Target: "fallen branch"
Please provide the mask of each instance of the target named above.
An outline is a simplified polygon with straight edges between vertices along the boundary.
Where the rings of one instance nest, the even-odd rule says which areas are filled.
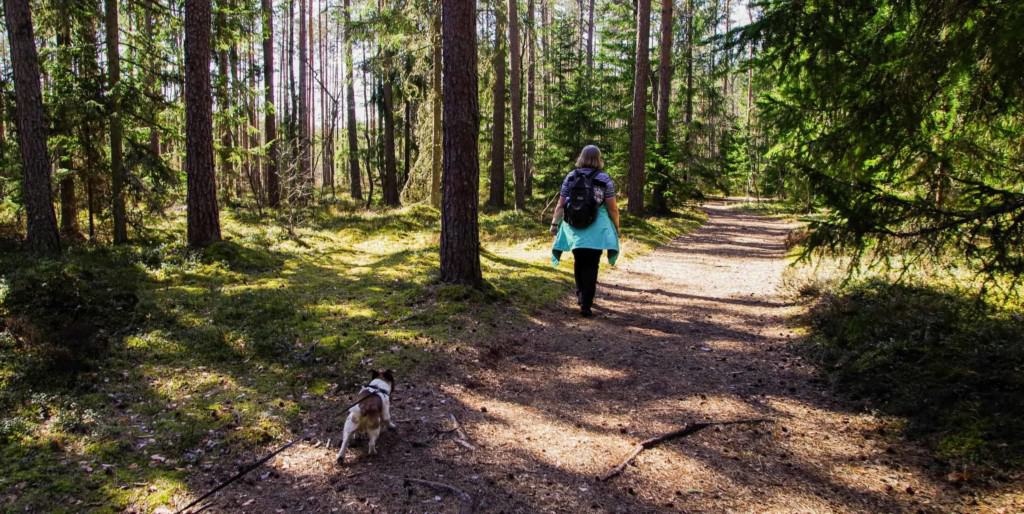
[[[468,441],[468,436],[457,419],[453,414],[449,413],[448,415],[451,422],[452,428],[443,430],[435,429],[436,435],[443,435],[455,433],[454,442],[468,450],[475,451],[476,447]]]
[[[258,467],[265,463],[278,454],[300,441],[303,438],[296,438],[291,441],[283,445],[271,453],[257,461],[244,468],[229,479],[221,483],[211,490],[178,511],[176,514],[181,514],[204,500]],[[194,511],[193,514],[200,511]]]
[[[646,440],[637,445],[625,460],[605,474],[597,479],[604,482],[622,473],[625,469],[639,454],[645,450],[656,446],[664,442],[690,435],[712,426],[734,425],[739,424],[770,423],[774,420],[764,419],[748,419],[746,420],[740,420],[716,422],[706,422],[688,423],[681,428]]]
[[[397,476],[380,473],[379,474],[386,477],[411,483],[423,485],[434,489],[446,491],[453,494],[462,500],[462,503],[459,510],[459,514],[471,514],[476,512],[478,504],[474,498],[466,492],[456,487],[449,484],[421,479]]]

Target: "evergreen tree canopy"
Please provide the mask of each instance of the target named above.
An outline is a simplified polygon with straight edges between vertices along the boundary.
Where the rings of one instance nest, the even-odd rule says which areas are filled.
[[[903,252],[918,256],[948,251],[963,252],[977,267],[988,272],[1024,273],[1024,189],[1024,80],[1024,50],[1019,41],[1024,29],[1024,4],[1014,2],[778,1],[762,2],[763,18],[743,30],[746,38],[763,46],[756,63],[776,84],[760,101],[761,116],[775,139],[770,155],[790,170],[805,177],[828,214],[813,224],[812,249],[854,249],[860,255],[870,248],[882,256]]]

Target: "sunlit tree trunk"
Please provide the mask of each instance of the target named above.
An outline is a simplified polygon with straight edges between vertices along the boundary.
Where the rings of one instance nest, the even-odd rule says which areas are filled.
[[[589,21],[588,26],[587,49],[587,67],[592,73],[594,66],[594,20],[595,0],[589,0]]]
[[[442,45],[441,22],[441,11],[440,8],[432,20],[433,33],[432,38],[432,69],[433,74],[432,83],[432,99],[433,103],[432,116],[432,153],[431,176],[431,204],[436,207],[441,208],[442,143]]]
[[[515,188],[515,208],[520,211],[526,208],[526,181],[523,142],[522,109],[522,92],[521,83],[522,77],[521,54],[521,47],[517,4],[517,0],[509,0],[508,7],[509,31],[509,48],[511,67],[510,71],[511,75],[510,83],[512,135],[512,154]]]
[[[658,77],[659,91],[657,106],[656,131],[656,142],[660,158],[656,170],[656,174],[652,197],[652,207],[655,212],[663,214],[669,211],[666,198],[669,169],[664,163],[669,157],[669,110],[672,74],[673,70],[672,61],[673,21],[673,0],[661,0],[661,9]]]
[[[442,0],[443,20],[442,37],[443,41],[444,119],[444,159],[442,222],[440,244],[440,278],[442,282],[464,284],[477,287],[483,285],[479,255],[478,208],[479,166],[477,145],[479,129],[479,118],[476,40],[476,0]]]
[[[216,51],[217,80],[216,85],[216,93],[218,108],[222,114],[219,121],[220,147],[217,151],[220,163],[219,176],[221,183],[222,197],[225,202],[230,202],[232,197],[232,183],[236,178],[233,164],[231,158],[233,151],[233,143],[231,129],[231,123],[227,116],[231,108],[231,102],[229,88],[229,79],[227,50],[222,48]],[[224,30],[226,23],[221,13],[217,17],[218,32]],[[223,34],[218,34],[218,39],[223,38]]]
[[[489,198],[488,204],[495,208],[504,208],[505,204],[505,117],[506,105],[505,74],[505,55],[504,41],[505,21],[501,6],[501,0],[496,0],[494,5],[495,15],[495,47],[493,61],[495,77],[493,88],[493,118],[490,175]]]
[[[11,49],[11,61],[14,78],[17,128],[23,175],[22,195],[26,213],[28,245],[35,253],[52,255],[60,252],[60,243],[55,213],[53,207],[51,185],[51,165],[47,147],[47,137],[41,91],[39,62],[35,44],[29,0],[4,0],[4,10],[7,32]]]
[[[527,46],[528,50],[527,89],[527,112],[526,135],[526,160],[525,164],[526,186],[525,194],[528,198],[532,196],[535,152],[535,114],[536,94],[535,87],[536,65],[536,54],[535,41],[536,33],[534,25],[534,0],[528,0],[527,23]]]
[[[382,119],[384,142],[384,172],[382,180],[383,203],[388,206],[395,207],[400,205],[397,175],[397,167],[395,151],[395,130],[393,88],[392,83],[394,73],[390,70],[391,60],[388,56],[384,63],[385,68],[382,89]]]
[[[211,0],[185,0],[185,83],[187,206],[187,236],[189,246],[203,247],[221,239],[214,167],[213,144],[212,102],[210,76],[211,44]]]
[[[308,33],[306,0],[299,0],[299,92],[298,123],[299,135],[299,166],[298,179],[301,189],[301,201],[306,202],[310,201],[313,185],[313,172],[311,164],[310,115],[309,76],[310,69],[309,58],[310,53]]]
[[[148,92],[151,97],[156,98],[160,93],[159,89],[160,85],[160,78],[157,70],[159,65],[155,62],[157,58],[151,57],[147,59],[147,65],[151,68],[148,74]],[[149,126],[149,150],[155,158],[159,158],[161,154],[160,141],[158,122],[154,118],[154,122]],[[144,8],[145,14],[144,26],[147,40],[152,40],[154,27],[153,14],[153,7],[147,3]],[[154,112],[155,117],[159,112]]]
[[[693,104],[694,90],[693,83],[694,77],[693,62],[694,26],[693,19],[694,15],[693,0],[686,0],[686,7],[686,82],[684,120],[686,135],[684,140],[686,161],[684,172],[684,180],[688,179],[695,162],[692,143],[693,135]]]
[[[631,214],[638,215],[644,213],[645,151],[646,121],[646,100],[649,65],[648,46],[650,34],[650,0],[638,0],[637,20],[636,52],[629,160],[628,191],[628,210]]]
[[[362,188],[358,154],[358,142],[353,72],[352,45],[350,11],[350,0],[345,0],[343,12],[344,20],[345,58],[347,126],[349,170],[350,176],[350,191],[352,199],[362,200]]]
[[[265,167],[267,201],[269,206],[277,208],[280,204],[280,192],[279,157],[279,144],[277,134],[276,112],[274,100],[274,64],[273,9],[272,0],[261,0],[261,8],[263,19],[263,66],[266,111],[264,120],[265,140],[268,146]]]

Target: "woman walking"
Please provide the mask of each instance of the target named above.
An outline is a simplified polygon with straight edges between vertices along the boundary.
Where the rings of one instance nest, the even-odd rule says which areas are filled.
[[[559,200],[552,219],[551,232],[555,237],[552,250],[552,263],[557,266],[563,252],[569,251],[573,252],[577,302],[584,317],[592,317],[592,307],[596,291],[599,263],[603,251],[607,250],[609,264],[614,265],[619,253],[619,213],[615,197],[616,191],[615,184],[609,175],[603,171],[604,164],[598,147],[591,145],[584,147],[576,161],[574,170],[567,175],[561,187]]]

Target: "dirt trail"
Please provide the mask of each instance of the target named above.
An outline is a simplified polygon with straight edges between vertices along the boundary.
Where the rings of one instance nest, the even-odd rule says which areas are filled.
[[[351,463],[341,470],[333,464],[334,450],[307,444],[289,450],[264,470],[222,494],[213,512],[456,512],[460,506],[458,497],[391,478],[404,475],[450,484],[472,495],[486,512],[727,512],[850,512],[953,511],[969,509],[926,465],[931,461],[917,448],[898,439],[882,420],[857,411],[834,399],[810,367],[787,349],[792,336],[785,323],[797,310],[778,294],[784,263],[786,222],[739,213],[722,204],[706,206],[710,218],[703,228],[613,272],[603,269],[593,319],[580,319],[570,298],[528,320],[508,326],[502,338],[462,352],[470,354],[456,372],[400,390],[394,409],[402,431],[384,435],[377,458],[364,456],[365,441],[356,442]],[[689,421],[726,420],[751,417],[772,418],[775,424],[714,428],[646,451],[617,478],[601,483],[594,478],[617,464],[638,441],[676,428]],[[463,430],[441,433],[452,428],[449,415],[455,415]],[[310,427],[326,434],[329,426]]]

